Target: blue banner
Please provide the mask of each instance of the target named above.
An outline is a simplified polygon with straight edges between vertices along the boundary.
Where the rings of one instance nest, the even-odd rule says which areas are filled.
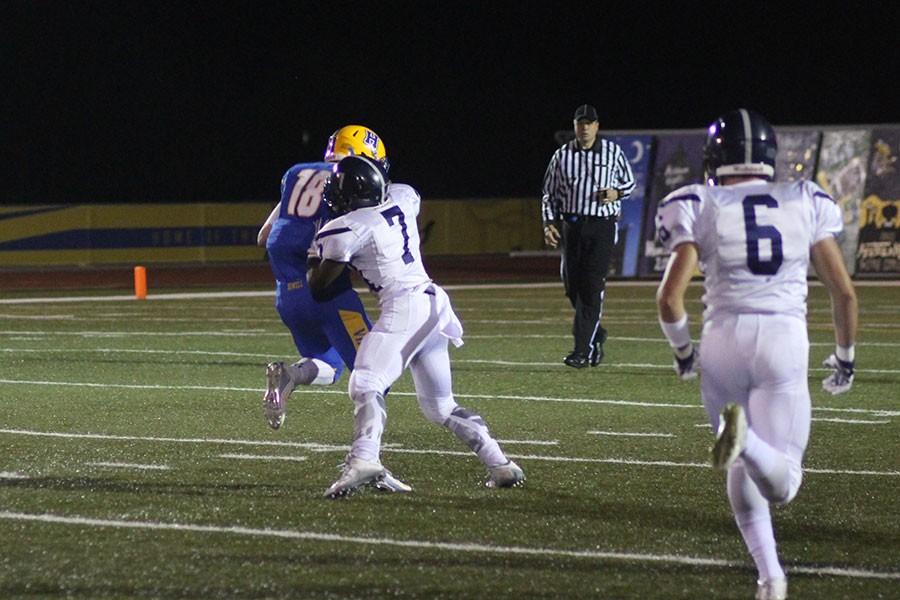
[[[636,182],[636,186],[631,196],[622,202],[621,212],[618,224],[619,230],[619,242],[616,247],[611,271],[620,276],[629,277],[636,277],[642,236],[642,225],[644,221],[645,202],[653,147],[653,137],[649,135],[616,135],[608,137],[623,149],[630,163]]]
[[[668,194],[678,188],[691,183],[703,183],[703,149],[706,140],[705,133],[678,133],[674,134],[662,134],[656,137],[656,153],[654,159],[653,175],[645,215],[643,259],[640,264],[640,276],[659,275],[663,272],[668,261],[668,254],[662,245],[657,242],[655,232],[655,220],[657,205]]]

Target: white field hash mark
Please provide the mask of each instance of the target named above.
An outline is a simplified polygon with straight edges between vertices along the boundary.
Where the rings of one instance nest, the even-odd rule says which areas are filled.
[[[69,439],[85,439],[141,441],[169,443],[220,444],[301,448],[314,452],[347,452],[350,446],[303,442],[287,442],[256,440],[245,440],[210,438],[177,438],[74,433],[44,432],[26,430],[0,429],[0,434],[20,435]],[[569,463],[613,464],[636,466],[691,468],[710,469],[708,463],[681,462],[665,460],[653,461],[614,457],[608,458],[532,455],[508,453],[509,458],[526,460]],[[471,452],[434,449],[418,449],[387,445],[382,450],[386,453],[471,457]],[[804,468],[805,473],[846,475],[900,477],[900,471],[850,470],[811,468]]]
[[[553,556],[584,559],[677,564],[681,565],[719,567],[733,569],[746,569],[746,564],[719,559],[668,554],[654,554],[613,551],[573,550],[518,546],[499,546],[471,543],[438,542],[380,537],[349,536],[305,531],[249,527],[121,520],[47,514],[33,514],[8,511],[0,511],[0,519],[20,521],[122,529],[211,533],[339,543],[395,547],[464,553],[530,556]],[[871,571],[862,569],[835,567],[814,567],[796,566],[788,568],[790,573],[801,573],[859,578],[891,580],[900,579],[900,573]]]

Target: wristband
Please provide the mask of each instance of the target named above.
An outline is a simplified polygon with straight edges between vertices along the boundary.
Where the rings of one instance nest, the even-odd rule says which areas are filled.
[[[852,343],[851,345],[846,347],[838,345],[836,345],[835,351],[835,355],[839,360],[852,363],[855,357],[855,347]]]
[[[687,313],[680,319],[673,323],[666,322],[660,317],[659,321],[661,328],[671,347],[676,350],[687,346],[691,344],[690,332],[689,330]]]

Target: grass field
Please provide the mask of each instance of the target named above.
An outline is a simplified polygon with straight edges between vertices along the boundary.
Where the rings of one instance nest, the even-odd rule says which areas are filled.
[[[508,453],[527,471],[524,488],[487,490],[481,464],[455,438],[419,415],[408,374],[391,389],[383,462],[415,489],[409,496],[364,491],[339,502],[322,498],[349,446],[352,406],[346,394],[346,374],[336,386],[294,392],[284,428],[268,430],[260,406],[265,362],[293,358],[293,346],[267,295],[0,304],[0,598],[752,598],[756,574],[729,513],[722,475],[705,466],[711,435],[699,400],[699,383],[677,381],[657,324],[652,285],[615,285],[609,290],[605,322],[610,334],[602,367],[575,371],[560,364],[570,347],[570,310],[559,285],[449,289],[467,333],[464,347],[451,351],[457,400],[483,415]],[[820,363],[832,348],[829,305],[821,286],[810,290],[811,386],[814,418],[803,487],[793,504],[775,510],[776,530],[794,598],[900,598],[900,384],[899,287],[859,287],[862,310],[857,379],[852,392],[835,398],[820,391]],[[700,288],[690,288],[693,333],[698,334]],[[365,295],[366,306],[376,314],[373,297]]]

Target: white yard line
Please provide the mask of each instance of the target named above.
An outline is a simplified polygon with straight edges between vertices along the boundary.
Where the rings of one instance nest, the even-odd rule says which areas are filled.
[[[234,453],[226,453],[218,455],[219,458],[247,460],[268,460],[281,461],[304,461],[308,459],[308,457],[304,456],[272,455],[244,454]]]
[[[891,420],[880,420],[876,421],[870,420],[856,420],[852,419],[830,418],[815,417],[810,420],[818,422],[829,422],[847,424],[861,424],[874,425],[889,424]]]
[[[703,410],[699,404],[682,404],[658,402],[650,402],[588,398],[568,398],[491,394],[469,394],[456,392],[454,397],[481,400],[500,400],[595,404],[622,406],[634,406],[652,408],[670,408]],[[0,379],[0,384],[63,386],[115,389],[157,389],[243,392],[261,394],[265,389],[257,388],[222,386],[198,386],[151,384],[131,384],[30,380]],[[842,412],[864,414],[880,417],[889,417],[900,416],[900,410],[845,408],[813,407],[812,411]],[[314,390],[308,387],[297,387],[293,394],[330,395],[346,396],[346,388],[323,389],[316,385]],[[391,395],[414,397],[414,392],[391,391]]]
[[[93,466],[128,469],[147,470],[169,470],[172,468],[166,465],[145,464],[118,462],[97,461],[85,463],[88,465]]]
[[[220,525],[111,519],[51,514],[35,514],[0,510],[0,518],[8,521],[29,522],[86,527],[157,531],[168,531],[260,537],[373,546],[386,546],[457,553],[488,554],[511,556],[550,556],[579,559],[672,564],[695,566],[718,567],[743,570],[747,566],[742,562],[734,562],[721,559],[669,554],[656,554],[615,551],[601,551],[590,549],[578,550],[520,546],[501,546],[476,543],[445,542],[379,537],[347,536],[338,534],[293,530]],[[820,566],[808,567],[790,567],[789,572],[856,578],[893,580],[900,579],[900,573],[842,567]]]
[[[0,429],[0,434],[61,438],[66,439],[84,439],[205,444],[223,444],[257,446],[272,446],[302,448],[315,452],[348,452],[349,446],[318,443],[282,442],[271,441],[206,438],[176,438],[145,436],[134,436],[52,432],[45,432],[28,430]],[[597,458],[516,454],[510,453],[509,458],[526,460],[571,463],[617,464],[641,466],[654,466],[710,469],[709,465],[704,463],[668,461],[653,461],[623,458]],[[471,457],[471,452],[433,449],[418,449],[398,447],[384,447],[383,453]],[[900,471],[848,470],[807,468],[805,472],[810,473],[899,477]]]
[[[669,433],[649,433],[627,432],[599,431],[587,431],[587,434],[593,435],[604,436],[638,437],[649,437],[672,438],[677,437],[673,434]]]
[[[526,445],[549,446],[555,446],[559,444],[559,441],[555,440],[550,441],[530,440],[520,440],[498,439],[497,441],[502,444],[517,445]]]

